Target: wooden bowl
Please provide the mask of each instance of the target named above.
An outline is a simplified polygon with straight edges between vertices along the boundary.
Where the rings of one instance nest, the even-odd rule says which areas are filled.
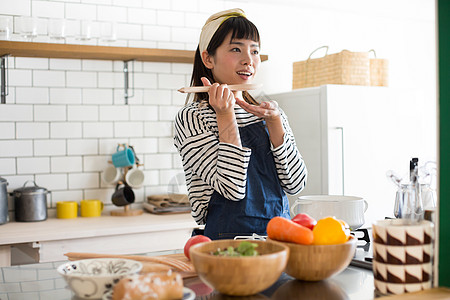
[[[289,247],[290,251],[289,259],[286,268],[285,272],[296,279],[308,281],[319,281],[330,277],[344,270],[350,263],[355,253],[356,247],[356,240],[352,235],[347,242],[342,244],[328,245],[306,245],[284,242],[280,242]]]
[[[258,244],[257,250],[260,255],[249,257],[233,257],[217,256],[210,254],[219,248],[224,249],[230,246],[237,247],[243,240],[217,240],[215,241],[202,243],[194,245],[190,249],[190,256],[196,271],[201,280],[221,293],[229,295],[240,296],[252,295],[264,290],[272,285],[279,277],[285,268],[288,260],[289,252],[289,248],[281,243],[273,241],[260,241],[252,240],[251,242]]]

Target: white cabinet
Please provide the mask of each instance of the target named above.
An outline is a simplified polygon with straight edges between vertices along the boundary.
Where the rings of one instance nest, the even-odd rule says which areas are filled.
[[[269,95],[272,100],[276,100],[287,115],[299,149],[306,163],[309,172],[307,185],[300,195],[325,194],[341,194],[365,197],[369,204],[369,208],[365,215],[366,219],[365,226],[369,226],[374,220],[393,215],[393,207],[396,188],[386,177],[386,171],[391,170],[397,171],[401,175],[407,174],[410,157],[419,157],[419,163],[436,159],[436,122],[435,103],[430,103],[432,97],[425,97],[423,91],[390,88],[336,85],[327,85],[315,88],[300,89],[285,93]],[[291,203],[299,195],[290,197]]]

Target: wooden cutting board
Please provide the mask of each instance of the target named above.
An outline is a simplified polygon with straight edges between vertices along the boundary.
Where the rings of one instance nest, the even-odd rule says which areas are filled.
[[[197,274],[193,265],[191,261],[187,259],[187,257],[183,254],[185,253],[176,253],[178,254],[163,255],[159,257],[167,257],[175,259],[183,262],[191,266],[192,270],[190,271],[186,271],[180,272],[180,273],[183,278],[196,277],[197,275]]]
[[[143,268],[141,272],[142,273],[146,273],[163,271],[167,271],[170,269],[181,274],[182,278],[189,278],[198,276],[193,265],[192,262],[185,257],[184,253],[178,253],[180,254],[175,254],[156,256],[159,258],[168,258],[177,260],[183,262],[187,264],[191,267],[191,271],[181,271],[170,267],[170,266],[158,263],[146,262],[140,262],[143,263]]]
[[[377,298],[377,299],[396,300],[439,300],[450,299],[450,288],[440,287],[439,288],[435,288],[429,289],[423,291],[411,293],[405,293],[405,294],[389,296]]]
[[[120,258],[131,259],[139,261],[143,264],[143,268],[141,272],[142,273],[156,272],[167,271],[171,269],[176,272],[180,273],[183,278],[193,277],[197,276],[195,269],[192,263],[185,257],[184,253],[171,254],[167,255],[154,256],[138,255],[117,255],[109,254],[87,253],[76,253],[72,252],[63,254],[68,257],[70,260],[74,260],[96,258]]]

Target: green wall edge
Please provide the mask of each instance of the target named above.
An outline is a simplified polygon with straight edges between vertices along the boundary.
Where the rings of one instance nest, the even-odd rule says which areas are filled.
[[[438,34],[438,64],[439,72],[438,76],[439,84],[439,88],[438,92],[439,98],[439,168],[440,175],[439,184],[440,201],[439,206],[439,264],[438,268],[439,276],[439,286],[443,286],[450,287],[450,0],[437,0]]]

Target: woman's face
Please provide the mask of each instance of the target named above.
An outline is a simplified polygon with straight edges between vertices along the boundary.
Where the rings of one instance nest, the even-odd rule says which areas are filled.
[[[216,50],[215,56],[211,57],[210,64],[206,66],[211,69],[214,77],[216,81],[222,84],[236,84],[251,83],[253,80],[261,62],[259,52],[259,43],[246,39],[235,39],[231,40],[231,31],[226,37],[223,42]]]

